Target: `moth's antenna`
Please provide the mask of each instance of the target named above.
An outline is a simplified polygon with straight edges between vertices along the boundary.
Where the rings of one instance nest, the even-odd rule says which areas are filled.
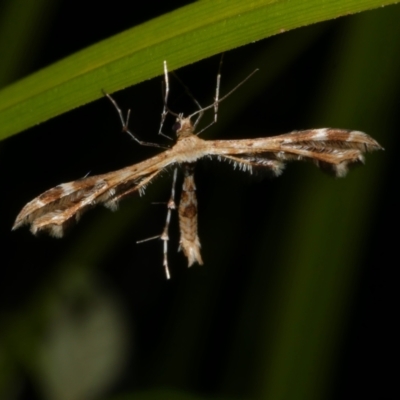
[[[109,99],[114,106],[118,113],[122,126],[122,132],[124,132],[130,135],[133,140],[134,140],[139,144],[145,146],[155,147],[160,148],[165,148],[165,147],[158,144],[142,141],[135,136],[129,129],[128,126],[130,115],[131,110],[129,108],[127,112],[126,118],[124,118],[122,111],[115,100],[107,93],[103,90],[102,89],[103,94]]]

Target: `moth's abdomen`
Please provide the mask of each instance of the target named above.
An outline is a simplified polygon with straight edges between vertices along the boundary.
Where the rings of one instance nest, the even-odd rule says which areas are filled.
[[[194,164],[184,164],[184,179],[178,212],[179,214],[179,223],[181,236],[180,241],[180,245],[184,253],[188,260],[188,265],[189,267],[196,262],[202,265],[203,263],[200,252],[200,243],[198,235],[198,223],[197,214],[198,216],[197,206],[196,189],[194,181]]]

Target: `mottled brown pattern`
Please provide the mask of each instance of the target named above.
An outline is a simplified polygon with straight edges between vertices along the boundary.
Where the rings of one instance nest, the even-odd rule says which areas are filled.
[[[200,241],[198,235],[198,228],[196,187],[194,180],[194,164],[183,163],[184,179],[178,212],[179,218],[179,223],[181,236],[180,241],[180,245],[184,253],[188,260],[188,266],[190,267],[193,263],[198,262],[201,266],[203,263],[200,252]]]
[[[110,173],[84,178],[57,186],[45,192],[25,205],[17,217],[12,229],[16,229],[23,225],[30,225],[31,232],[35,234],[42,231],[56,237],[62,237],[68,227],[80,219],[84,212],[100,203],[112,210],[116,209],[121,199],[137,193],[143,194],[145,187],[167,168],[174,166],[173,181],[164,230],[154,238],[159,238],[163,242],[164,266],[167,278],[169,278],[168,257],[169,228],[172,211],[176,208],[175,199],[175,185],[177,177],[177,166],[182,165],[184,173],[184,180],[178,209],[180,232],[180,246],[188,260],[189,267],[195,262],[203,264],[200,252],[200,241],[198,235],[198,213],[194,169],[196,161],[205,157],[229,162],[239,169],[251,172],[255,168],[266,170],[277,176],[281,174],[287,162],[292,161],[307,160],[339,177],[345,176],[350,166],[364,162],[364,152],[383,149],[375,140],[362,132],[328,128],[299,131],[273,137],[241,140],[221,140],[205,141],[197,136],[216,122],[219,104],[248,80],[258,70],[255,70],[224,96],[219,97],[221,73],[218,73],[214,102],[203,108],[185,88],[199,109],[188,117],[172,112],[168,106],[169,81],[167,64],[164,60],[165,85],[164,90],[164,104],[159,132],[160,135],[166,136],[162,131],[165,119],[169,115],[175,116],[176,143],[173,147],[147,160]],[[140,140],[128,129],[130,110],[125,115],[111,96],[104,93],[116,109],[124,132],[140,145],[162,148],[162,146]],[[196,134],[195,129],[205,111],[214,109],[214,120]]]
[[[41,194],[38,198],[38,200],[45,202],[51,201],[53,197],[61,197],[64,191],[61,186],[62,185],[60,185],[50,190],[52,191],[47,191]]]
[[[296,160],[310,160],[323,169],[331,172],[338,177],[346,176],[349,166],[363,162],[365,152],[383,149],[376,141],[362,132],[327,128],[301,131],[265,138],[238,140],[204,140],[195,135],[191,120],[180,115],[177,118],[177,142],[173,147],[147,160],[120,170],[59,185],[45,192],[27,204],[17,216],[13,230],[25,224],[31,225],[31,231],[35,234],[41,231],[47,232],[56,237],[62,237],[67,227],[77,221],[84,212],[98,204],[102,204],[114,210],[118,205],[119,200],[129,195],[142,192],[149,183],[166,168],[175,165],[183,165],[185,176],[179,208],[179,219],[181,235],[180,244],[188,260],[189,266],[196,262],[203,264],[200,252],[200,242],[197,231],[197,202],[193,171],[195,161],[204,157],[215,158],[229,162],[240,169],[250,171],[254,168],[269,170],[276,176],[280,175],[286,162]],[[164,248],[168,245],[163,232]],[[166,255],[164,265],[168,272]]]
[[[197,209],[195,205],[193,204],[187,204],[190,201],[193,201],[187,196],[181,196],[181,203],[179,204],[186,203],[187,205],[184,207],[182,206],[181,208],[182,216],[186,218],[192,218],[197,215]]]

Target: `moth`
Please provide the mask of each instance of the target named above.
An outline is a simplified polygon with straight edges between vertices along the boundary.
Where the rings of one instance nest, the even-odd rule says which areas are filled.
[[[204,108],[194,99],[199,109],[187,117],[173,112],[167,106],[169,87],[167,65],[164,61],[165,89],[164,108],[162,115],[159,134],[163,134],[162,127],[168,113],[176,118],[174,129],[176,133],[176,141],[174,145],[155,156],[143,161],[116,171],[61,184],[43,193],[25,205],[17,217],[12,229],[14,230],[24,225],[30,225],[30,229],[33,234],[43,231],[60,239],[68,227],[79,219],[84,212],[98,204],[102,204],[112,210],[116,210],[121,199],[137,193],[142,194],[146,186],[165,170],[172,167],[180,166],[183,170],[184,179],[178,209],[180,233],[180,247],[187,258],[189,267],[195,263],[203,264],[200,249],[198,230],[196,187],[194,179],[194,167],[197,161],[203,158],[208,158],[226,161],[243,170],[251,172],[255,168],[269,171],[279,177],[288,161],[311,161],[318,167],[331,172],[338,177],[345,177],[350,166],[364,162],[364,153],[382,149],[378,143],[368,135],[360,131],[330,128],[302,130],[271,137],[239,140],[202,140],[198,134],[216,122],[219,103],[245,82],[255,71],[223,97],[219,99],[220,73],[217,78],[216,92],[213,104]],[[168,210],[165,227],[161,235],[154,237],[162,239],[164,249],[163,260],[166,276],[170,278],[167,258],[169,237],[168,230],[172,210],[176,208],[175,197],[175,186],[177,171],[175,167],[171,195],[167,205]],[[140,141],[128,128],[130,109],[125,119],[121,110],[112,97],[106,94],[117,110],[124,130],[139,144],[152,146],[152,143]],[[214,120],[205,128],[199,132],[194,132],[204,111],[214,108]]]

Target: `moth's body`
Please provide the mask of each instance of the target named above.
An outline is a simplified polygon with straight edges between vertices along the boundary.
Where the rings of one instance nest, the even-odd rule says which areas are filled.
[[[183,166],[184,180],[178,212],[181,236],[180,245],[188,261],[189,266],[196,262],[203,264],[200,252],[200,242],[197,231],[197,208],[196,189],[194,179],[194,165],[200,159],[205,157],[228,161],[246,171],[250,171],[254,168],[267,169],[277,176],[281,175],[286,161],[299,160],[311,160],[319,167],[329,170],[339,177],[345,176],[350,165],[364,162],[364,152],[383,149],[374,139],[362,132],[327,128],[298,131],[273,137],[237,140],[203,140],[195,134],[191,119],[196,113],[186,118],[179,114],[175,125],[177,138],[174,146],[149,159],[116,171],[59,185],[45,192],[27,204],[17,216],[13,229],[30,223],[32,233],[36,234],[40,231],[46,231],[56,237],[62,237],[67,227],[79,219],[86,210],[98,204],[102,204],[111,209],[116,209],[120,199],[137,192],[142,193],[147,185],[159,174],[168,167],[179,165]],[[169,278],[167,256],[168,228],[171,209],[175,208],[173,196],[169,203],[166,228],[160,237],[164,242],[164,265]],[[123,119],[121,111],[112,98],[108,96],[119,112],[124,130],[133,136],[127,129],[127,121]],[[219,85],[214,105],[214,109],[226,96],[218,101]],[[165,108],[163,114],[163,118],[168,113]],[[139,141],[134,137],[140,144],[147,144]]]
[[[198,235],[198,216],[197,205],[196,188],[194,180],[194,163],[185,163],[183,166],[184,178],[178,211],[180,232],[181,234],[180,241],[180,245],[184,253],[188,260],[189,267],[196,262],[202,265],[203,263],[200,251],[200,241]]]

